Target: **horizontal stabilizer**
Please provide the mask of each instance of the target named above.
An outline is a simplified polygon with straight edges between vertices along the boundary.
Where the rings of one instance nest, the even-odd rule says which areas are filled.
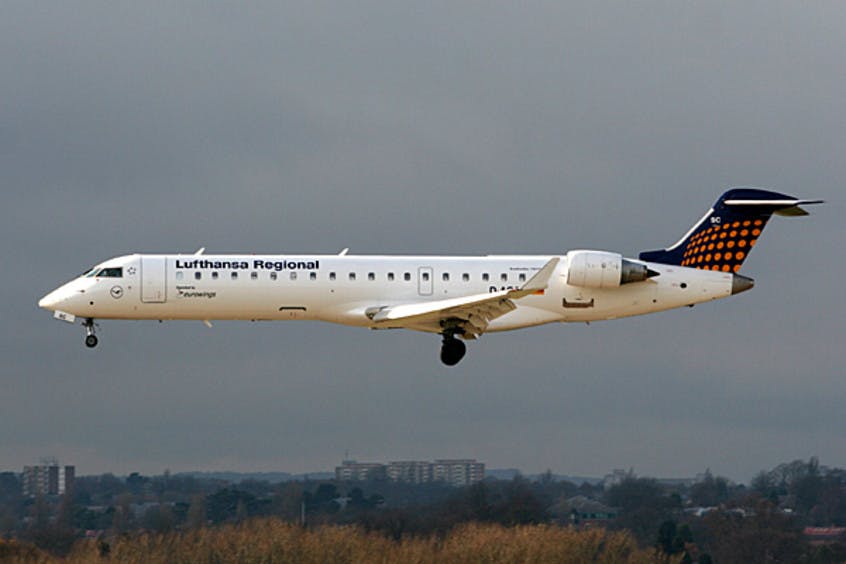
[[[774,199],[770,200],[762,199],[732,199],[723,201],[724,205],[733,206],[749,205],[756,206],[763,206],[780,208],[797,206],[802,205],[819,204],[824,203],[824,200],[811,200],[789,199]]]
[[[777,199],[768,200],[763,199],[734,199],[723,201],[726,206],[755,206],[761,208],[770,208],[774,214],[782,216],[792,217],[806,216],[810,214],[800,206],[804,205],[823,204],[824,200]]]

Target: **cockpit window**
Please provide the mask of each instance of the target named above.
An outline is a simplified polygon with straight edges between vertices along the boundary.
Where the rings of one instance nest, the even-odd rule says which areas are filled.
[[[122,267],[113,267],[111,268],[103,268],[95,275],[99,277],[118,278],[122,278]]]
[[[92,267],[80,275],[80,277],[93,277],[96,272],[97,269],[94,267]]]

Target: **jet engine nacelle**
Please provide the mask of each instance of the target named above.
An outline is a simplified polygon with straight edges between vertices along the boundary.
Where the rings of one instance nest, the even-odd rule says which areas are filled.
[[[567,252],[567,285],[591,288],[614,288],[624,284],[643,281],[656,273],[649,271],[646,265],[623,258],[621,254],[602,251],[593,251],[582,250]]]

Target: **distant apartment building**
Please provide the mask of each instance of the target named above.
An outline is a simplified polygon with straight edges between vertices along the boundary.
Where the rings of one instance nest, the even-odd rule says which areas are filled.
[[[455,487],[460,487],[474,484],[483,480],[485,473],[485,468],[483,463],[478,462],[474,459],[444,459],[436,460],[432,465],[432,471],[433,481],[443,481]]]
[[[56,461],[44,464],[24,467],[22,475],[22,484],[23,496],[34,497],[41,495],[61,495],[72,489],[75,476],[75,466],[59,466]]]
[[[445,482],[455,487],[461,487],[471,485],[485,479],[485,466],[474,459],[444,459],[433,462],[423,461],[392,461],[387,464],[375,463],[360,463],[353,460],[345,460],[335,470],[336,479],[340,481],[362,481],[386,478],[394,482],[416,484],[435,482]]]
[[[395,461],[389,463],[387,467],[387,475],[390,480],[396,482],[417,484],[428,483],[432,481],[432,464],[427,461]]]
[[[341,466],[335,467],[335,476],[337,481],[362,481],[386,479],[386,465],[379,463],[364,463],[353,460],[343,460]]]

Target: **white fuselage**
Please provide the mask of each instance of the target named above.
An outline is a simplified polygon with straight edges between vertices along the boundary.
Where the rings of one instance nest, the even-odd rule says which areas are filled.
[[[105,261],[84,275],[51,292],[38,303],[42,307],[88,319],[292,320],[305,319],[376,328],[390,328],[390,324],[376,324],[364,313],[370,308],[443,300],[521,287],[550,260],[550,256],[488,256],[472,257],[416,256],[292,255],[149,255],[133,254]],[[723,298],[732,294],[733,274],[645,262],[657,275],[643,281],[605,289],[579,287],[567,283],[567,255],[563,255],[545,290],[515,301],[517,308],[491,321],[487,331],[503,331],[553,322],[585,322],[644,314]]]

